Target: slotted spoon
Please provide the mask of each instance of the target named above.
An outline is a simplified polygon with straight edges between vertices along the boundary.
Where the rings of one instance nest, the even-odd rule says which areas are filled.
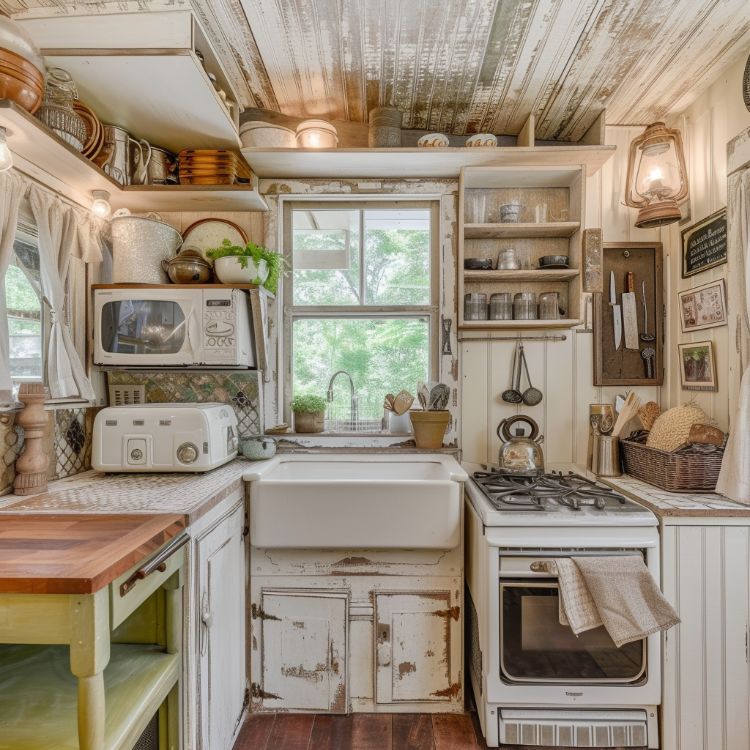
[[[511,377],[511,387],[501,393],[501,399],[507,403],[517,404],[523,402],[523,397],[520,391],[521,365],[519,355],[519,344],[517,344],[514,353]]]

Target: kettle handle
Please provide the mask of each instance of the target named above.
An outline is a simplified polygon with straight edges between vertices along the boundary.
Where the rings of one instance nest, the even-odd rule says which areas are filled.
[[[530,417],[522,415],[507,418],[501,421],[497,428],[497,434],[501,441],[508,442],[514,437],[509,430],[514,424],[523,423],[531,428],[531,434],[527,437],[531,440],[537,440],[538,443],[542,443],[543,437],[537,438],[539,435],[539,428],[537,423]]]

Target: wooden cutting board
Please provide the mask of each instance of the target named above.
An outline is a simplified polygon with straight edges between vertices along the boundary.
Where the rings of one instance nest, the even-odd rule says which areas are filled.
[[[137,515],[88,515],[8,514],[0,517],[0,593],[35,593],[80,594],[92,593],[104,587],[121,574],[148,557],[185,528],[185,517],[179,514]]]

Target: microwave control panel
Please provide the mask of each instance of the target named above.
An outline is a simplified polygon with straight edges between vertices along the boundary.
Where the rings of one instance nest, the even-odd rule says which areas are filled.
[[[236,327],[237,317],[232,297],[223,298],[206,298],[204,303],[203,322],[203,348],[215,355],[225,352],[227,357],[231,357],[235,351],[237,334]]]

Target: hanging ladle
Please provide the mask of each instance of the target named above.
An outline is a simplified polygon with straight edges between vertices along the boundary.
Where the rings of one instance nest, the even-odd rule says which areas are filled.
[[[520,391],[521,365],[519,354],[519,348],[520,344],[517,343],[514,353],[513,363],[511,375],[511,387],[503,392],[501,396],[502,400],[508,403],[517,404],[523,402],[523,397]]]
[[[520,347],[520,357],[526,376],[528,383],[528,388],[523,392],[522,397],[524,403],[529,406],[536,406],[542,401],[543,395],[541,391],[533,386],[531,382],[527,362],[522,344]]]
[[[656,339],[655,335],[648,333],[648,310],[646,298],[646,284],[644,280],[642,283],[642,297],[644,313],[644,331],[640,335],[640,339],[645,342],[652,342]]]

